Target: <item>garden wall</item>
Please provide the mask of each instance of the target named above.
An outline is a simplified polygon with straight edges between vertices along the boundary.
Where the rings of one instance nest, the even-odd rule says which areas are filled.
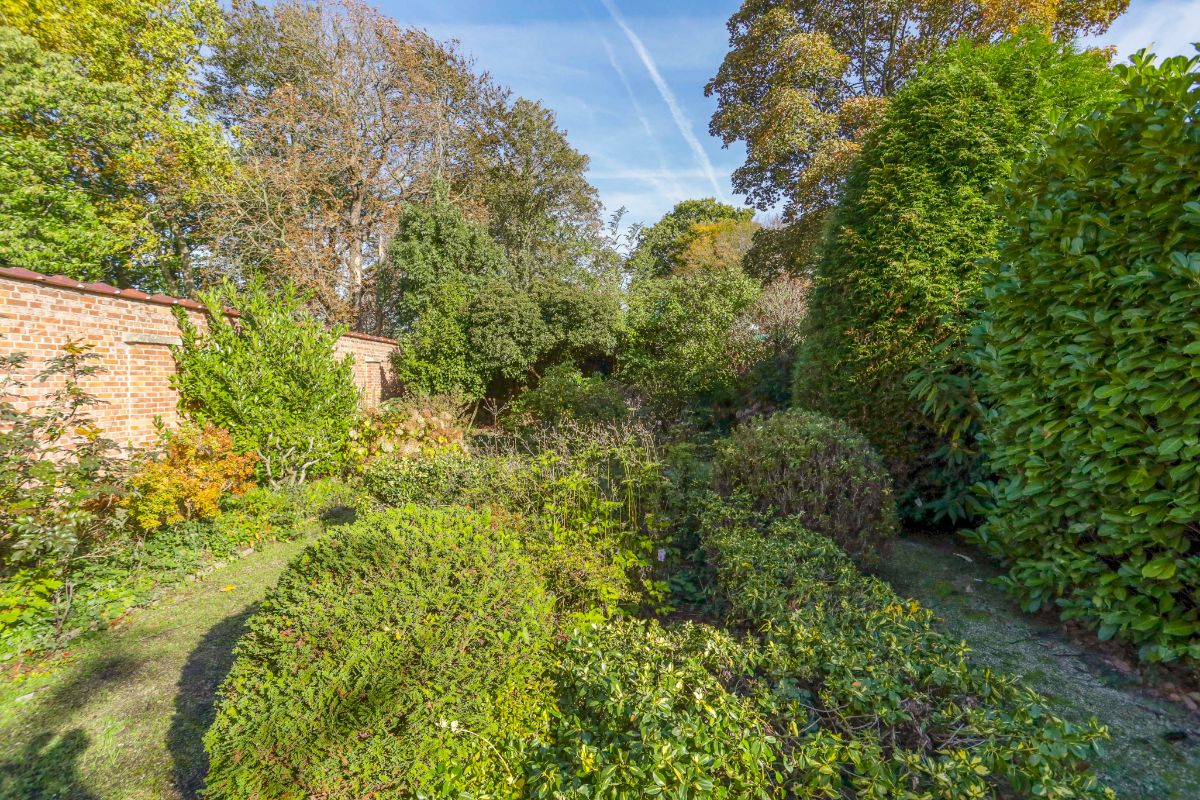
[[[109,438],[121,444],[144,444],[154,440],[154,420],[157,415],[169,424],[177,423],[176,394],[168,382],[176,367],[169,345],[180,343],[180,332],[171,308],[181,306],[198,326],[205,327],[201,305],[195,301],[120,289],[101,283],[83,283],[64,276],[48,276],[18,268],[0,268],[0,353],[26,352],[30,361],[20,374],[27,386],[17,391],[14,405],[26,409],[54,388],[33,380],[46,361],[58,353],[65,341],[80,339],[95,345],[106,371],[87,382],[84,387],[104,401],[92,414]],[[338,352],[354,354],[354,377],[365,407],[375,407],[391,388],[389,353],[397,346],[394,340],[348,332],[338,341]]]

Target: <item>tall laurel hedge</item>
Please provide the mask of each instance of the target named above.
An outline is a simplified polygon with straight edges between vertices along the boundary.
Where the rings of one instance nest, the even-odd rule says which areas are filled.
[[[996,273],[986,281],[987,316],[983,326],[979,365],[984,376],[985,426],[991,466],[999,473],[992,515],[978,535],[1011,562],[1010,580],[1030,609],[1058,605],[1064,616],[1096,625],[1102,638],[1118,636],[1138,643],[1145,660],[1200,659],[1200,166],[1200,76],[1197,59],[1174,58],[1160,63],[1141,53],[1117,69],[1123,101],[1108,115],[1095,114],[1079,125],[1059,127],[1042,154],[1021,164],[1006,189],[1007,227]]]
[[[893,99],[884,121],[864,145],[831,224],[811,296],[808,329],[794,372],[794,402],[842,419],[866,435],[887,460],[904,487],[914,464],[934,448],[928,427],[904,377],[928,356],[937,343],[968,328],[967,311],[979,291],[980,258],[994,254],[1000,215],[992,192],[1058,113],[1089,110],[1112,82],[1103,59],[1031,33],[992,45],[955,47],[932,62]]]

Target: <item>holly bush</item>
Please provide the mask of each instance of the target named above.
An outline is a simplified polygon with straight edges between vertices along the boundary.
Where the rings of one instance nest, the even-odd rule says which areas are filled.
[[[208,796],[227,798],[308,797],[329,798],[455,796],[454,790],[503,791],[512,772],[492,742],[526,737],[545,727],[545,654],[551,642],[551,602],[510,529],[486,513],[410,507],[371,515],[318,540],[290,565],[237,646],[236,661],[220,691],[216,720],[204,740],[212,763],[207,778]]]
[[[1120,82],[1121,104],[1076,125],[1059,127],[1040,153],[1021,164],[1006,188],[1007,223],[995,272],[985,281],[986,312],[978,337],[986,453],[997,478],[990,516],[977,538],[1012,564],[1008,580],[1029,610],[1056,606],[1063,616],[1097,627],[1101,638],[1120,637],[1137,644],[1144,660],[1200,659],[1200,305],[1200,60],[1177,57],[1158,63],[1143,51],[1115,70]]]
[[[912,397],[906,375],[927,359],[938,342],[962,333],[972,321],[967,312],[980,289],[980,259],[994,253],[1001,210],[993,191],[1058,114],[1081,116],[1107,97],[1112,81],[1101,53],[1077,53],[1070,43],[1055,43],[1038,34],[1025,33],[992,45],[960,44],[934,59],[893,98],[879,128],[867,140],[848,177],[842,201],[833,215],[809,300],[807,324],[795,366],[794,403],[844,419],[864,434],[887,460],[903,491],[915,467],[939,445],[938,438]]]
[[[713,464],[715,484],[722,494],[744,493],[758,510],[794,517],[807,528],[827,535],[861,563],[874,564],[885,554],[897,528],[897,515],[891,479],[878,454],[864,438],[843,423],[812,411],[792,410],[742,423],[727,439],[718,443]]]

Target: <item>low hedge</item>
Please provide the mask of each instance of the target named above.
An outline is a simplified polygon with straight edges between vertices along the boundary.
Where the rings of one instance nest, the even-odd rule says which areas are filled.
[[[319,540],[294,561],[265,602],[237,648],[235,665],[220,691],[216,719],[204,742],[211,760],[207,798],[332,798],[453,796],[470,789],[479,797],[511,787],[509,767],[491,743],[525,737],[544,727],[545,654],[552,637],[552,602],[512,533],[490,515],[457,509],[435,510],[408,507],[370,515]]]
[[[809,529],[825,534],[862,564],[873,565],[886,553],[898,523],[892,481],[882,461],[867,440],[844,423],[813,411],[789,410],[742,424],[717,446],[713,477],[718,491],[726,496],[743,491],[759,511],[772,511],[781,516],[793,516]]]
[[[784,715],[769,719],[772,729],[784,732],[788,796],[933,798],[1030,797],[1112,798],[1111,792],[1100,785],[1087,764],[1107,732],[1096,724],[1078,726],[1051,715],[1042,699],[1010,678],[970,665],[968,648],[934,630],[932,614],[914,601],[899,599],[883,581],[861,574],[846,555],[826,537],[808,530],[795,519],[769,520],[723,503],[709,515],[706,539],[729,622],[758,630],[764,654],[757,671],[776,697],[796,699]]]

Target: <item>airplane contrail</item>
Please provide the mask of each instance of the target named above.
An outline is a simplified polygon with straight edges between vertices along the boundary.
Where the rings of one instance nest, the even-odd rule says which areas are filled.
[[[640,38],[629,26],[620,11],[612,0],[601,0],[613,20],[621,29],[637,53],[668,108],[681,134],[693,152],[719,199],[724,198],[714,167],[693,131],[674,94],[661,75],[653,59]]]
[[[637,99],[636,95],[607,38],[600,36],[600,40],[605,50],[611,65],[618,76],[625,90],[633,108],[634,112],[656,153],[661,172],[665,177],[670,175],[662,148],[643,109]],[[682,191],[678,181],[670,177],[674,194],[680,195]],[[658,186],[659,191],[663,192],[665,188],[657,177],[650,177],[651,181]]]

